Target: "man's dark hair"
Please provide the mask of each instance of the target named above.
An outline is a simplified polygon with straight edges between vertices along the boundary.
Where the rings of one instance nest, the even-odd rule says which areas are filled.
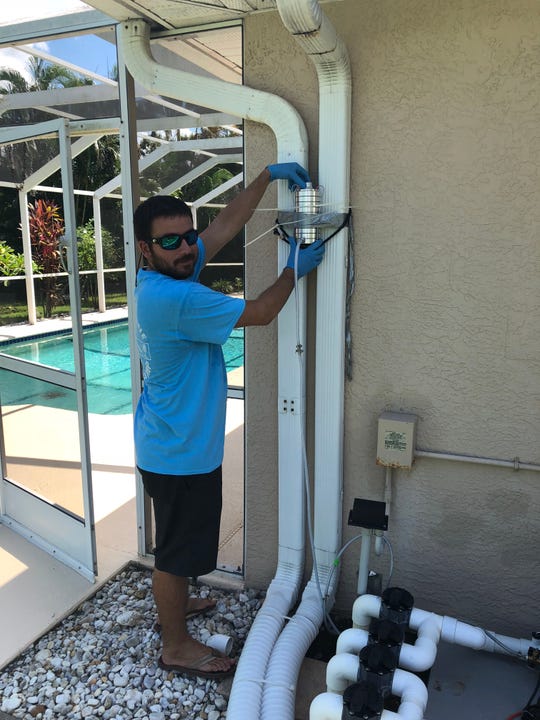
[[[158,217],[169,217],[186,216],[192,219],[192,212],[188,205],[183,201],[173,196],[167,195],[156,195],[146,200],[139,205],[135,211],[134,216],[134,230],[136,239],[150,244],[152,238],[151,227],[153,220]]]

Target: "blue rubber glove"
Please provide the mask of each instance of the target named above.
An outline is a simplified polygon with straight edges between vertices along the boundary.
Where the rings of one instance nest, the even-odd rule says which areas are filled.
[[[271,182],[278,179],[285,179],[289,181],[289,189],[292,190],[296,187],[305,188],[307,182],[310,182],[310,178],[308,173],[302,166],[295,162],[288,162],[284,163],[279,163],[266,166],[270,173]]]
[[[302,278],[318,266],[324,258],[325,248],[323,239],[319,239],[313,243],[299,250],[297,264],[297,274],[298,278]],[[287,239],[290,245],[290,251],[286,266],[294,270],[295,266],[296,242],[295,238],[288,236]]]

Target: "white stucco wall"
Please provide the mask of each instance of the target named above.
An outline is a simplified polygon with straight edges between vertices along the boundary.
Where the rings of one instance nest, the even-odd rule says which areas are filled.
[[[375,464],[377,417],[385,409],[415,412],[419,419],[417,447],[539,463],[540,369],[540,252],[537,232],[540,226],[540,6],[533,0],[492,0],[488,3],[434,3],[429,0],[345,0],[321,6],[349,47],[353,76],[351,195],[356,235],[356,286],[352,317],[354,377],[346,386],[344,454],[344,542],[356,533],[345,523],[354,498],[383,499],[384,470]],[[420,458],[411,472],[394,472],[394,493],[388,535],[395,552],[394,582],[412,592],[419,606],[512,634],[529,634],[537,626],[539,553],[540,474]],[[251,333],[247,349],[247,581],[261,585],[271,579],[275,564],[276,469],[274,327]],[[281,94],[295,105],[306,120],[312,141],[310,169],[316,181],[317,104],[315,71],[272,13],[250,18],[246,25],[246,84]],[[271,246],[261,254],[248,254],[248,293],[271,279],[274,267]],[[358,547],[344,557],[337,606],[349,608],[355,596]],[[250,124],[247,135],[247,160],[262,151],[264,163],[274,159],[269,130]],[[386,573],[388,565],[385,557],[372,565]]]

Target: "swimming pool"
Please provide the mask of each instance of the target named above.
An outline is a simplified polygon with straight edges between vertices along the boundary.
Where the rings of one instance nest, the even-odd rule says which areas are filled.
[[[132,409],[128,322],[124,321],[94,326],[84,330],[84,340],[88,406],[89,412],[110,415],[131,413]],[[0,352],[13,356],[61,369],[74,372],[74,359],[71,333],[59,333],[23,340],[0,343]],[[54,385],[54,390],[42,381],[18,375],[15,384],[11,373],[9,382],[0,382],[3,405],[37,404],[68,409],[73,407],[72,392]],[[244,328],[235,328],[223,349],[227,372],[242,366],[244,361]]]

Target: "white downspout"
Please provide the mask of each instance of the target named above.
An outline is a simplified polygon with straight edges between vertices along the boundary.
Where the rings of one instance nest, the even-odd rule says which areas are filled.
[[[302,480],[302,426],[305,416],[280,410],[278,417],[279,461],[279,540],[278,565],[275,577],[268,589],[266,599],[255,620],[247,639],[237,668],[228,706],[228,718],[243,717],[258,717],[267,662],[290,609],[297,599],[304,567],[304,490]],[[149,27],[142,19],[122,22],[118,29],[119,41],[122,45],[126,66],[135,80],[153,92],[207,107],[210,100],[214,109],[266,124],[272,128],[276,137],[278,162],[295,161],[307,166],[307,134],[300,115],[284,100],[268,93],[210,78],[205,78],[159,65],[150,53]],[[295,351],[297,339],[296,309],[294,300],[290,300],[279,315],[279,401],[305,398],[305,379],[300,373]],[[300,340],[305,345],[305,283],[301,280],[298,291]],[[292,208],[293,201],[285,181],[278,183],[278,205],[280,209]],[[283,269],[289,252],[281,241],[279,249],[278,270]]]
[[[294,718],[296,684],[301,664],[307,650],[317,634],[324,618],[321,593],[331,577],[329,592],[331,607],[339,574],[333,571],[333,562],[339,551],[341,540],[343,436],[345,311],[347,250],[347,230],[342,230],[327,245],[325,259],[317,272],[317,328],[316,349],[314,542],[318,573],[315,568],[295,614],[283,631],[273,650],[266,675],[262,711],[262,720],[285,720]],[[350,66],[346,47],[327,18],[323,15],[317,0],[277,0],[278,10],[285,26],[313,61],[318,74],[320,106],[319,113],[319,185],[324,188],[324,203],[330,211],[348,212],[349,206],[351,87]]]

